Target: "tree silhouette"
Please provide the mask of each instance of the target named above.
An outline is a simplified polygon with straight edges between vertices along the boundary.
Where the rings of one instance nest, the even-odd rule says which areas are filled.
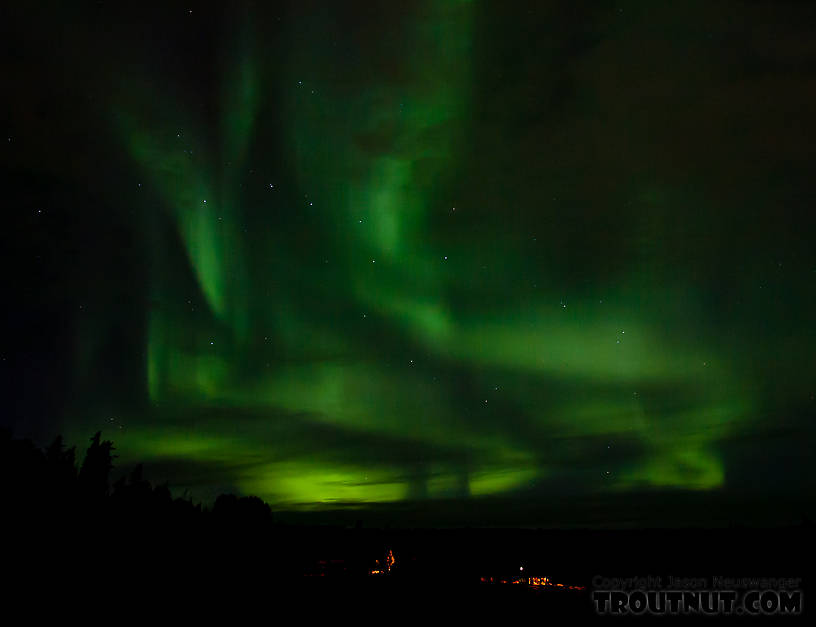
[[[46,461],[50,468],[52,475],[63,479],[76,478],[76,447],[65,449],[63,438],[60,434],[49,447],[45,450]]]
[[[109,479],[110,473],[113,468],[113,459],[117,456],[111,455],[114,449],[112,441],[106,440],[101,442],[101,432],[98,431],[91,439],[91,445],[87,450],[86,455],[79,472],[79,482],[86,496],[93,499],[104,499],[109,494]]]

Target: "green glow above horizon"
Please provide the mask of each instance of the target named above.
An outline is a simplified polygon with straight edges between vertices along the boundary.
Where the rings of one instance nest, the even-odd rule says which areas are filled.
[[[697,201],[668,184],[635,181],[625,194],[644,206],[642,232],[619,244],[620,259],[591,261],[558,245],[565,222],[553,200],[561,191],[542,191],[556,176],[541,170],[523,207],[515,190],[481,190],[468,173],[475,158],[469,147],[482,130],[472,121],[481,104],[475,101],[477,3],[431,1],[386,27],[389,31],[365,50],[365,67],[337,67],[332,46],[300,44],[295,32],[283,72],[266,69],[263,43],[247,24],[221,77],[219,125],[204,123],[189,102],[162,89],[115,112],[116,128],[131,160],[150,181],[160,217],[172,224],[184,255],[172,254],[173,239],[153,224],[152,305],[146,339],[146,385],[156,416],[127,434],[125,459],[218,466],[228,485],[285,507],[524,494],[541,484],[576,479],[587,492],[628,491],[648,487],[706,490],[722,487],[727,476],[719,445],[755,419],[758,405],[751,380],[699,313],[707,308],[692,276],[669,281],[654,242],[672,234],[658,217]],[[327,16],[314,15],[303,28],[314,38],[351,45]],[[285,158],[273,161],[264,134],[279,133]],[[569,279],[580,261],[589,267],[580,281]]]

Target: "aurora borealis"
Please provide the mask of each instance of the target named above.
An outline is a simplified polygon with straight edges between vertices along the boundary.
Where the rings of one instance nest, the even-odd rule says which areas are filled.
[[[3,158],[8,204],[3,242],[9,301],[1,350],[7,423],[24,433],[83,441],[98,429],[115,441],[122,467],[142,461],[151,475],[205,500],[223,491],[258,495],[279,511],[412,504],[502,501],[506,507],[572,497],[609,502],[642,494],[738,495],[761,508],[783,495],[799,514],[812,511],[816,268],[812,113],[816,108],[816,11],[805,2],[489,2],[474,0],[360,1],[351,2],[100,4],[6,8],[8,97]]]

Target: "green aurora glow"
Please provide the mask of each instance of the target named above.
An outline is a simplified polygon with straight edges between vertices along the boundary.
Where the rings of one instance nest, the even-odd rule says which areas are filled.
[[[752,207],[773,201],[749,189],[726,192],[714,179],[727,171],[719,148],[688,147],[686,120],[710,117],[719,94],[742,88],[724,81],[729,61],[716,53],[701,75],[693,75],[679,51],[696,32],[692,25],[650,43],[654,53],[641,58],[634,41],[681,19],[670,9],[625,2],[627,23],[611,5],[588,9],[573,23],[553,5],[518,37],[501,29],[518,19],[478,2],[425,0],[397,8],[375,2],[346,17],[339,8],[288,9],[281,21],[244,12],[213,39],[215,62],[196,70],[208,83],[191,90],[176,68],[134,63],[109,94],[106,123],[143,191],[133,204],[146,259],[145,349],[137,378],[145,382],[145,408],[112,403],[92,415],[114,415],[127,427],[115,436],[122,463],[172,469],[171,486],[196,492],[212,486],[260,496],[276,507],[305,508],[491,496],[543,499],[560,484],[587,494],[632,493],[642,489],[720,491],[729,482],[729,443],[769,431],[779,407],[805,402],[812,380],[807,371],[814,254],[805,237],[770,227],[773,244],[735,221],[752,195]],[[752,147],[752,139],[715,128],[712,143],[729,138],[735,152]],[[772,305],[782,294],[795,294],[799,317]],[[665,113],[671,85],[682,82],[690,91],[676,94],[675,119]],[[66,419],[70,436],[85,438],[88,417]],[[760,183],[756,170],[731,163],[727,172]],[[771,371],[769,355],[785,349],[789,365]],[[657,85],[646,88],[634,66]]]

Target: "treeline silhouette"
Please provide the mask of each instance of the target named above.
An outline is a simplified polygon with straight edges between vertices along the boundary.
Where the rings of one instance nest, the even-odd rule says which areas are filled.
[[[109,605],[111,601],[157,603],[156,597],[197,602],[240,598],[263,602],[270,600],[307,611],[314,602],[359,616],[388,611],[387,606],[438,608],[471,599],[472,586],[490,565],[456,543],[482,545],[480,540],[456,531],[435,535],[434,531],[366,529],[359,522],[352,527],[321,525],[288,525],[275,521],[270,507],[258,497],[221,494],[209,508],[188,498],[173,497],[167,483],[154,485],[144,478],[142,464],[111,483],[116,457],[113,442],[95,433],[80,463],[76,447],[66,447],[62,436],[42,450],[29,440],[13,439],[7,430],[0,432],[0,457],[5,523],[3,550],[5,571],[14,574],[10,597],[45,598],[90,598]],[[386,577],[370,577],[370,570],[383,569],[385,555],[395,547],[398,560]],[[570,609],[579,601],[569,598]]]
[[[47,448],[41,449],[28,439],[13,439],[8,431],[0,431],[0,469],[6,506],[13,514],[12,519],[28,528],[56,516],[62,522],[74,527],[79,523],[87,529],[106,524],[149,525],[151,521],[191,524],[207,518],[218,524],[240,524],[243,528],[267,525],[273,521],[270,507],[258,497],[221,494],[211,508],[193,503],[191,499],[173,498],[167,483],[154,486],[143,477],[143,467],[140,463],[129,473],[110,484],[115,459],[113,441],[101,439],[101,431],[94,435],[80,465],[78,465],[76,447],[67,448],[60,435]]]
[[[111,483],[116,456],[114,444],[96,432],[80,462],[76,447],[67,447],[61,435],[43,450],[27,439],[14,439],[6,429],[0,432],[0,492],[3,502],[3,555],[5,568],[16,574],[17,582],[36,581],[38,587],[53,590],[106,590],[139,582],[167,590],[195,592],[198,597],[206,590],[240,589],[245,592],[299,579],[318,558],[318,544],[308,540],[309,530],[274,523],[270,506],[257,497],[222,494],[208,507],[187,498],[173,497],[167,483],[156,485],[144,478],[142,465]]]
[[[123,588],[144,586],[198,599],[213,595],[267,595],[277,589],[286,589],[292,600],[302,593],[304,581],[313,581],[316,574],[360,582],[388,548],[384,532],[328,525],[288,524],[276,521],[269,505],[256,496],[219,495],[211,505],[195,504],[190,498],[174,497],[167,482],[155,485],[145,478],[142,464],[113,481],[116,455],[114,444],[97,431],[81,458],[75,446],[67,447],[61,435],[43,449],[30,440],[13,438],[8,430],[0,430],[0,492],[3,504],[2,546],[3,564],[13,574],[18,594],[30,594],[35,590],[69,594],[120,594]]]
[[[154,590],[185,599],[233,596],[265,598],[285,590],[290,601],[320,594],[322,599],[379,598],[397,602],[416,601],[488,603],[492,600],[541,603],[517,587],[480,587],[481,576],[518,577],[521,567],[532,576],[546,576],[556,581],[590,587],[594,575],[767,576],[806,577],[813,568],[805,552],[813,537],[811,523],[786,528],[644,529],[369,529],[362,526],[288,525],[277,521],[268,505],[257,497],[223,494],[209,507],[185,498],[173,497],[167,483],[154,485],[144,478],[141,464],[111,484],[116,456],[114,444],[95,433],[80,463],[75,447],[67,447],[60,436],[42,450],[29,440],[12,438],[8,431],[0,431],[0,492],[3,504],[2,561],[12,580],[9,597],[19,594],[121,595],[123,590]],[[591,611],[587,592],[582,596],[557,597],[557,607],[566,613]],[[388,578],[373,578],[368,574],[390,549],[397,560]]]

